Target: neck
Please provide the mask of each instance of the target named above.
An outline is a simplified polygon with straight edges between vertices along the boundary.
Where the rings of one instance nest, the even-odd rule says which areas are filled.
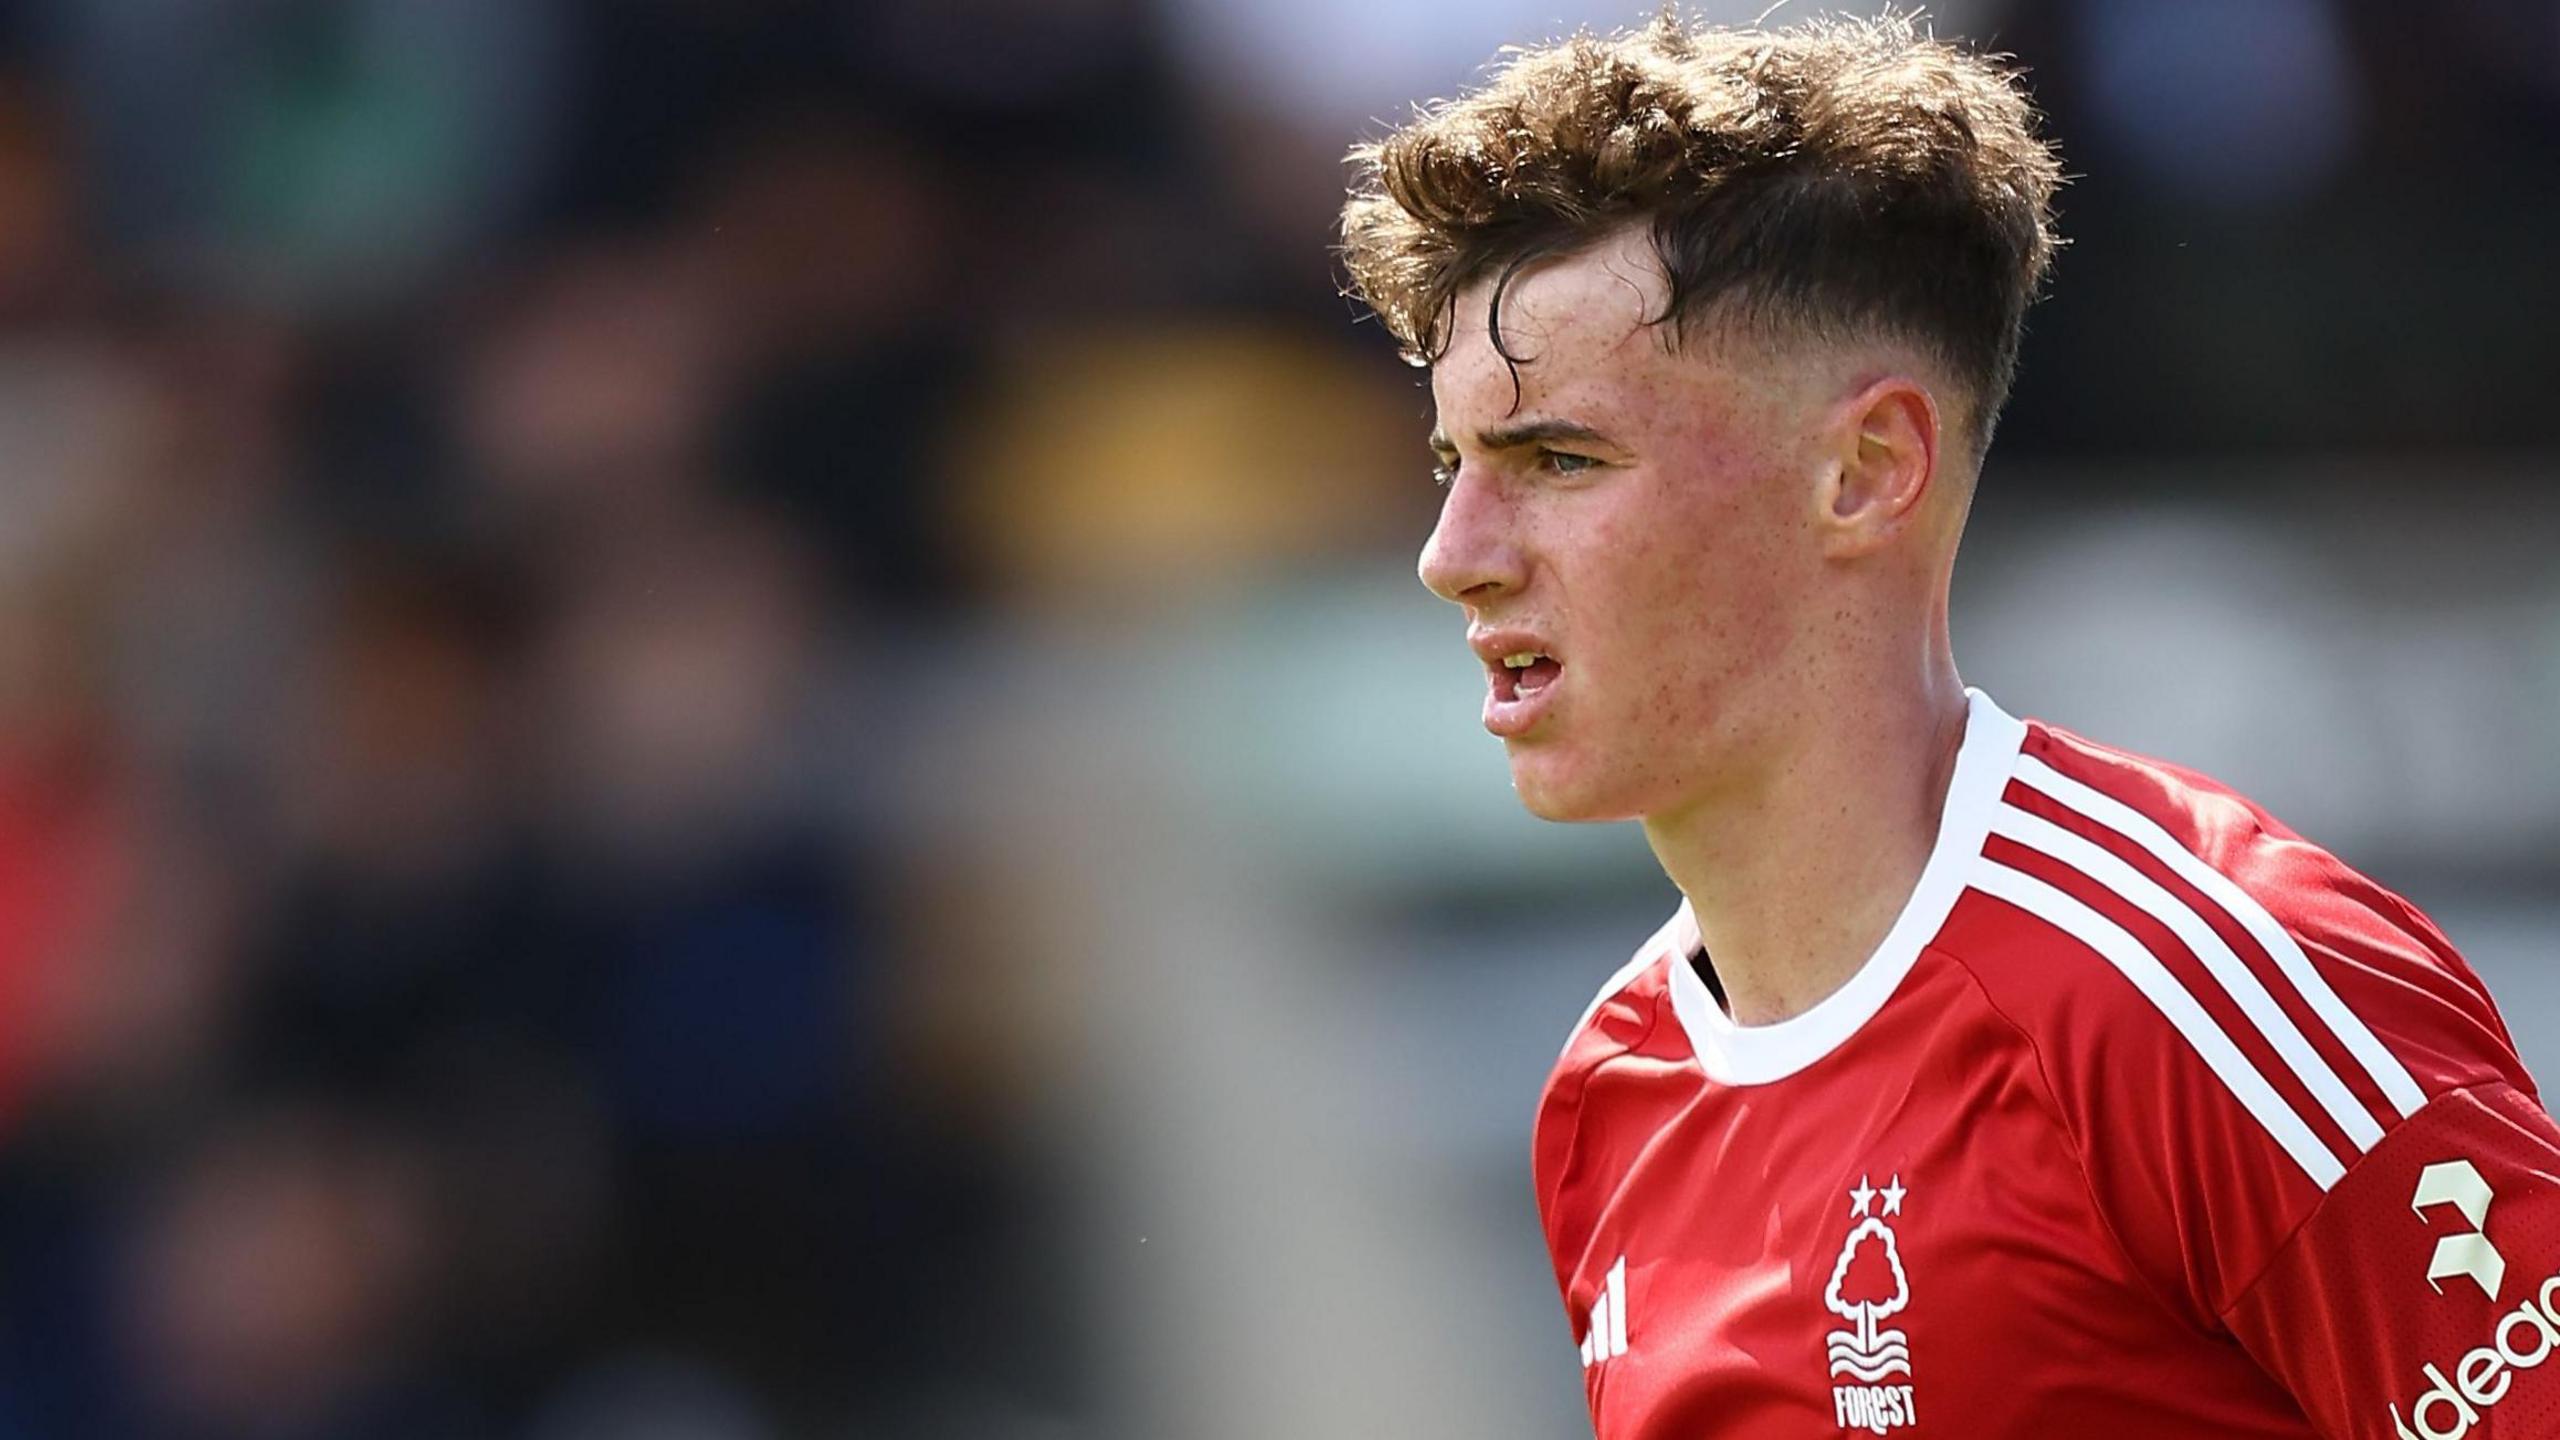
[[[1941,641],[1917,676],[1900,684],[1808,688],[1822,697],[1820,723],[1788,727],[1783,739],[1754,759],[1753,776],[1675,814],[1645,817],[1644,828],[1659,863],[1688,900],[1734,1021],[1748,1025],[1777,1023],[1804,1012],[1848,982],[1882,941],[1910,895],[1932,849],[1965,727],[1967,703],[1950,655]],[[1827,696],[1857,696],[1845,707]]]

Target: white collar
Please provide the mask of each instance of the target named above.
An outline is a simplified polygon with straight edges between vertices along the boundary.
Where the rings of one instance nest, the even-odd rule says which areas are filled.
[[[1878,948],[1843,986],[1805,1012],[1772,1025],[1742,1026],[1731,1020],[1689,961],[1702,946],[1693,911],[1685,900],[1667,928],[1669,984],[1675,1011],[1708,1077],[1728,1085],[1760,1085],[1786,1078],[1820,1061],[1856,1033],[1890,998],[1953,908],[1983,845],[2025,736],[2026,724],[2007,715],[1981,691],[1969,688],[1967,723],[1931,853],[1902,910]]]

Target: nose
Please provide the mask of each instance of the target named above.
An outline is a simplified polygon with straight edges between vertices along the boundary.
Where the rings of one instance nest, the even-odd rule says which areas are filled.
[[[1477,604],[1518,590],[1525,580],[1525,563],[1515,533],[1514,507],[1509,500],[1471,468],[1462,466],[1449,485],[1437,523],[1424,545],[1417,564],[1418,577],[1432,593],[1455,604]]]

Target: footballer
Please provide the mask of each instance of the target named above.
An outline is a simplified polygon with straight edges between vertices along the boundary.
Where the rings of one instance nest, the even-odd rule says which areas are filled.
[[[1534,1194],[1602,1440],[1800,1440],[1804,1437],[2560,1437],[2560,1137],[2479,979],[2426,916],[2213,780],[2008,713],[1960,680],[1949,642],[1950,570],[2032,301],[2052,259],[2058,162],[2013,71],[1891,18],[1750,30],[1695,28],[1669,14],[1640,31],[1517,51],[1479,87],[1363,148],[1341,231],[1351,286],[1430,378],[1444,502],[1418,565],[1425,585],[1463,610],[1518,796],[1550,820],[1637,820],[1684,903],[1603,987],[1571,1033],[1534,1120]]]

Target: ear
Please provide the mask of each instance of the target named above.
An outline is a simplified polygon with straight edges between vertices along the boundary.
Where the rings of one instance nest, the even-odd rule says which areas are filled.
[[[1930,390],[1908,376],[1890,375],[1870,382],[1834,410],[1826,484],[1822,486],[1815,520],[1824,535],[1826,555],[1846,559],[1874,553],[1891,544],[1908,528],[1936,480],[1941,431],[1939,411]]]

